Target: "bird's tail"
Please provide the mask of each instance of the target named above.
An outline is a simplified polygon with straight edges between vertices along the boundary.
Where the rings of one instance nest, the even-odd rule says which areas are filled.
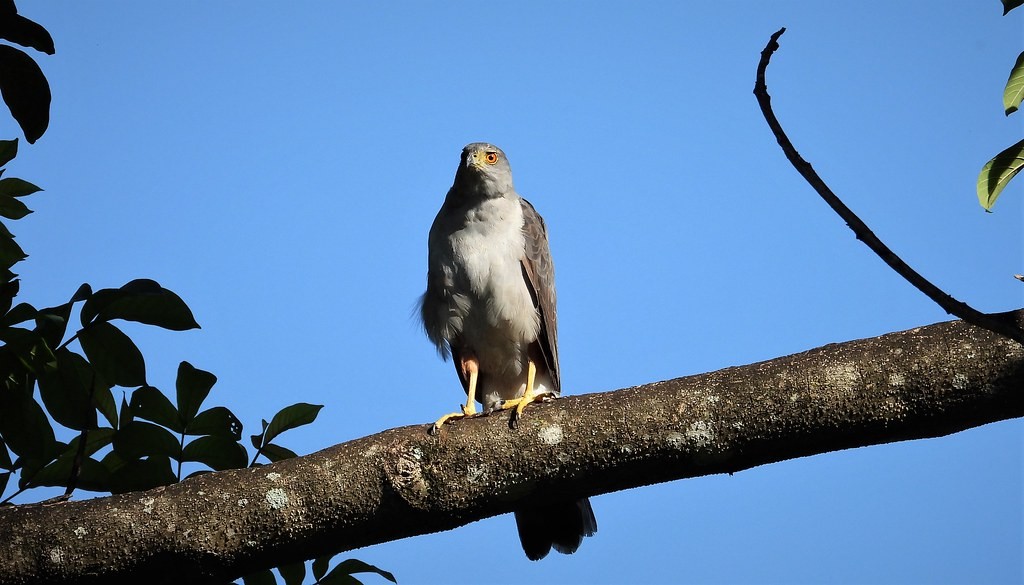
[[[572,554],[578,549],[584,537],[593,536],[597,530],[597,523],[589,500],[585,498],[577,501],[563,500],[530,505],[514,512],[519,535],[523,549],[530,560],[539,560],[545,557],[552,547],[561,554]]]

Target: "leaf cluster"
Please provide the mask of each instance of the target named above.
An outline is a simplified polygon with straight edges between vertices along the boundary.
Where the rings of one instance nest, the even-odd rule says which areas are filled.
[[[257,451],[251,462],[242,441],[242,422],[224,406],[203,408],[217,377],[184,361],[178,367],[173,400],[147,381],[144,354],[116,322],[129,321],[180,332],[200,327],[181,297],[152,280],[136,279],[118,288],[94,290],[85,283],[65,303],[40,310],[27,303],[13,304],[19,282],[7,265],[9,279],[0,299],[0,376],[0,494],[4,493],[12,477],[18,476],[17,488],[4,502],[33,487],[65,487],[67,497],[77,488],[89,491],[118,493],[147,489],[184,480],[182,464],[193,463],[206,468],[196,473],[255,465],[260,455],[273,462],[296,454],[272,441],[284,431],[313,422],[322,406],[300,403],[287,407],[263,424],[262,432],[249,438]],[[77,306],[80,327],[70,336],[68,327]],[[69,443],[58,440],[61,428],[78,434]],[[119,404],[113,389],[123,388]]]
[[[260,456],[271,462],[297,456],[293,451],[275,442],[283,432],[314,422],[322,406],[297,402],[263,421],[261,432],[249,437],[255,452],[252,459],[242,441],[243,424],[226,406],[205,406],[217,377],[184,361],[178,365],[173,398],[148,382],[144,354],[120,326],[120,322],[133,322],[179,332],[200,328],[188,306],[178,295],[150,279],[136,279],[117,288],[94,289],[83,283],[65,303],[43,309],[16,300],[20,286],[12,267],[27,257],[4,221],[17,221],[32,212],[22,199],[42,189],[22,179],[1,177],[18,152],[18,139],[0,142],[0,466],[0,506],[29,489],[44,487],[64,487],[64,500],[76,490],[117,493],[154,488],[213,471],[259,465]],[[31,144],[45,132],[49,122],[50,90],[47,80],[33,59],[17,48],[0,43],[0,94]],[[17,14],[13,0],[0,0],[0,38],[53,55],[53,40],[42,26]],[[317,584],[360,583],[352,574],[371,572],[395,582],[391,574],[355,559],[344,560],[328,572],[333,555],[314,560],[311,573]],[[305,562],[277,569],[287,585],[301,584],[306,575]],[[244,577],[245,584],[277,582],[270,570]],[[69,333],[75,310],[79,321]],[[120,389],[120,401],[115,400],[115,389]]]
[[[49,85],[39,66],[28,54],[10,45],[0,44],[0,94],[30,144],[39,139],[48,127],[51,96]],[[51,55],[55,52],[54,43],[48,31],[40,25],[18,14],[13,0],[0,0],[0,38]]]
[[[26,302],[14,304],[20,281],[10,268],[26,257],[5,224],[0,221],[0,248],[9,252],[0,257],[3,281],[0,291],[0,496],[7,494],[10,482],[16,478],[16,486],[1,503],[6,503],[27,490],[40,487],[64,487],[66,499],[76,490],[117,493],[155,488],[212,471],[259,465],[260,456],[271,463],[297,455],[276,441],[282,433],[314,422],[323,405],[296,403],[280,410],[248,439],[255,451],[251,459],[242,439],[244,427],[236,415],[224,406],[205,407],[217,377],[184,361],[178,365],[173,398],[148,382],[144,354],[117,323],[129,321],[179,332],[200,327],[180,296],[149,279],[136,279],[120,287],[95,290],[88,284],[81,285],[66,303],[39,309]],[[317,583],[359,583],[352,573],[374,572],[394,581],[390,574],[352,558],[327,571],[332,556],[315,560],[312,573]],[[31,212],[20,199],[41,189],[21,179],[0,179],[0,216],[13,221]],[[278,569],[286,583],[301,583],[306,574],[304,562]],[[17,141],[0,141],[0,166],[6,165],[17,152]],[[246,577],[245,583],[276,583],[271,570]],[[76,308],[79,321],[73,334],[68,332]],[[57,437],[70,431],[76,434],[66,443]],[[183,476],[185,464],[199,469]],[[120,403],[114,398],[116,388],[121,388]]]
[[[1024,140],[1021,140],[1002,151],[986,163],[979,174],[977,182],[977,194],[980,205],[989,212],[1009,181],[1024,168]],[[1018,110],[1024,96],[1024,51],[1017,56],[1003,91],[1003,106],[1005,115],[1009,116]],[[1024,0],[1002,0],[1004,15],[1024,4]]]

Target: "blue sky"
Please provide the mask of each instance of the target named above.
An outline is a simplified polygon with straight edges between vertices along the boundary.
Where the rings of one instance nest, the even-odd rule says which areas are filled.
[[[462,145],[480,139],[500,145],[509,156],[518,188],[547,219],[557,269],[562,380],[567,395],[602,391],[758,361],[818,346],[946,320],[948,316],[875,258],[788,166],[751,95],[759,52],[776,29],[788,27],[768,76],[776,112],[798,148],[839,195],[905,260],[956,297],[989,312],[1022,307],[1024,288],[1010,276],[1024,271],[1021,178],[986,215],[973,194],[981,164],[1021,136],[1020,116],[1003,117],[1000,92],[1024,38],[1020,14],[1002,18],[998,1],[981,2],[395,2],[183,2],[21,2],[20,11],[52,32],[58,54],[38,57],[54,91],[51,128],[36,145],[24,147],[8,172],[47,189],[27,200],[36,213],[13,227],[30,258],[20,266],[23,299],[42,307],[64,302],[82,282],[106,288],[140,277],[154,278],[186,299],[204,329],[183,334],[127,327],[145,352],[150,383],[169,390],[181,359],[220,376],[210,400],[230,406],[253,433],[261,419],[298,400],[326,405],[317,422],[281,441],[303,453],[400,425],[429,423],[464,400],[451,365],[439,360],[412,315],[425,283],[427,230],[451,182]],[[1023,423],[1014,420],[938,439],[860,449],[595,497],[600,532],[572,556],[553,555],[535,564],[522,555],[511,515],[482,521],[460,529],[354,551],[351,555],[393,571],[401,583],[1011,583],[1024,581]],[[2,116],[3,137],[19,135],[13,122]]]

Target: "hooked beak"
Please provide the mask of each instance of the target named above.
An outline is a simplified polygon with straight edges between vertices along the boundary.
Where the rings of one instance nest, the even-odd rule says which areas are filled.
[[[482,170],[482,165],[480,161],[481,157],[481,153],[479,151],[475,151],[470,153],[466,156],[465,168],[470,168],[476,170]]]

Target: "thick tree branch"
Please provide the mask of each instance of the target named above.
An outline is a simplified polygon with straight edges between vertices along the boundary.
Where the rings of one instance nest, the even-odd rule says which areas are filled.
[[[984,329],[956,321],[821,348],[765,362],[611,392],[572,397],[530,407],[518,430],[511,430],[502,415],[456,421],[436,437],[427,435],[428,425],[397,428],[269,466],[207,474],[165,488],[82,501],[0,508],[0,583],[219,583],[260,568],[406,537],[454,528],[476,520],[505,513],[536,494],[593,495],[683,478],[738,471],[771,462],[866,445],[943,435],[991,422],[1024,416],[1024,347]],[[1024,320],[1023,309],[1004,316],[1018,324]]]
[[[758,66],[754,92],[762,112],[771,130],[789,161],[810,185],[847,224],[854,232],[857,238],[863,242],[896,272],[950,314],[980,327],[985,328],[1024,344],[1024,329],[996,315],[983,313],[956,299],[932,283],[908,265],[877,237],[861,219],[838,198],[807,161],[803,159],[785,133],[771,107],[771,98],[766,87],[765,74],[772,55],[779,47],[778,40],[787,29],[783,28],[772,35],[761,56]]]

